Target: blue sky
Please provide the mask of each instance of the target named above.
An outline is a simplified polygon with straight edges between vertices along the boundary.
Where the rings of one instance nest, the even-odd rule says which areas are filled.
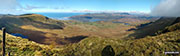
[[[145,12],[147,13],[151,11],[151,8],[155,7],[156,5],[160,3],[160,0],[16,0],[17,5],[18,3],[16,10],[20,11],[31,12],[77,12],[82,11],[80,12],[87,11],[92,11],[90,12],[95,11],[136,11]]]

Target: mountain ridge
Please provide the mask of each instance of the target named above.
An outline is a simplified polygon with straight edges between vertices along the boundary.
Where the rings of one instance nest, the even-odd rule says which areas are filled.
[[[134,36],[135,37],[140,38],[144,37],[148,35],[157,35],[155,34],[159,32],[158,31],[164,30],[166,27],[172,25],[173,21],[174,23],[177,18],[175,17],[161,17],[160,19],[154,22],[152,22],[152,23],[145,26],[136,30],[135,29],[135,33],[130,35],[130,36]]]
[[[63,45],[57,46],[56,45],[56,44],[49,43],[52,45],[47,45],[37,43],[39,42],[30,41],[27,39],[25,39],[7,34],[7,48],[8,52],[11,52],[13,56],[23,55],[30,56],[99,56],[103,55],[102,51],[103,51],[105,47],[110,45],[114,51],[114,55],[119,56],[132,56],[130,55],[137,56],[146,56],[150,55],[155,56],[165,56],[164,52],[169,51],[179,51],[180,49],[180,29],[177,27],[180,27],[180,23],[179,18],[171,17],[164,17],[154,22],[136,30],[132,33],[122,33],[111,31],[114,33],[120,33],[118,34],[113,34],[121,37],[122,37],[129,34],[138,34],[138,36],[130,36],[123,38],[112,38],[113,35],[110,35],[105,38],[106,37],[100,36],[94,36],[94,34],[91,36],[77,36],[71,37],[67,36],[63,38],[59,38],[53,37],[55,36],[61,37],[55,34],[53,35],[52,33],[60,33],[59,31],[68,29],[66,27],[72,26],[76,27],[78,24],[79,26],[78,27],[84,27],[87,31],[82,33],[84,33],[88,32],[86,28],[88,26],[86,25],[93,27],[97,26],[97,29],[99,26],[99,30],[107,27],[108,28],[101,32],[109,32],[107,33],[103,33],[107,35],[111,33],[112,32],[107,31],[107,29],[109,30],[113,29],[113,31],[117,28],[118,30],[120,26],[122,30],[122,26],[126,28],[124,30],[128,30],[130,27],[134,28],[133,26],[120,24],[116,24],[108,23],[106,23],[105,27],[103,22],[84,23],[69,21],[59,21],[48,19],[49,21],[43,19],[39,19],[31,15],[32,18],[27,18],[30,16],[28,15],[25,16],[29,16],[28,17],[23,16],[23,18],[17,16],[7,17],[4,18],[15,19],[13,20],[6,20],[2,18],[0,18],[0,26],[5,25],[6,27],[14,27],[13,29],[17,30],[17,32],[18,32],[23,29],[23,33],[24,32],[32,33],[28,35],[31,35],[36,36],[35,39],[40,38],[39,35],[41,35],[41,34],[38,33],[42,33],[42,37],[43,36],[50,36],[48,37],[57,39],[55,41],[61,41],[58,43],[62,43],[67,45]],[[28,23],[29,21],[34,22],[33,20],[42,22],[43,23],[47,23],[42,25],[45,25],[50,24],[55,25],[59,23],[64,23],[61,25],[65,24],[64,28],[63,29],[59,28],[50,28],[46,29],[46,27],[42,28],[38,28],[38,27]],[[160,34],[156,34],[156,32],[160,31],[166,29],[172,29],[172,30]],[[18,23],[22,21],[17,19],[21,19],[24,21],[29,24],[21,26],[22,25]],[[0,37],[1,37],[0,41],[2,44],[2,31],[0,31]],[[69,32],[74,32],[72,27],[70,31],[69,29],[67,34],[71,34]],[[50,41],[54,41],[55,40],[53,39],[48,40]],[[67,44],[65,43],[70,43],[68,42],[72,42],[71,44]],[[8,30],[12,30],[12,28],[11,29],[7,28]],[[76,29],[80,29],[82,28],[73,28]],[[48,41],[47,39],[45,40],[41,40],[44,41]],[[110,27],[109,25],[115,25]],[[98,23],[103,23],[102,25]],[[124,32],[125,31],[119,30],[120,31]],[[141,34],[143,33],[148,33],[146,34]],[[35,31],[33,33],[32,29],[33,30]],[[115,26],[119,26],[119,27],[115,27]],[[47,32],[52,31],[49,33]],[[43,20],[45,21],[39,21]],[[40,32],[43,31],[45,31],[44,32]],[[7,24],[2,24],[5,23]],[[23,28],[21,29],[18,28]],[[124,35],[119,35],[122,34]],[[140,36],[142,37],[137,37]],[[170,56],[172,55],[167,55]]]

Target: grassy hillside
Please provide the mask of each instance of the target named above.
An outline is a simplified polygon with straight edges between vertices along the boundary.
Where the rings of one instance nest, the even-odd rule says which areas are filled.
[[[78,43],[71,45],[68,48],[67,46],[68,53],[72,53],[69,55],[78,56],[101,56],[103,51],[105,47],[111,45],[114,50],[115,54],[115,55],[120,56],[151,56],[176,56],[174,55],[168,55],[170,54],[165,55],[165,52],[169,51],[170,52],[175,52],[180,51],[180,30],[178,29],[176,28],[177,27],[179,27],[178,23],[179,25],[180,22],[178,22],[173,24],[169,23],[166,27],[160,29],[165,29],[170,27],[174,27],[174,25],[176,25],[175,30],[167,32],[154,36],[148,36],[138,39],[133,39],[133,37],[123,39],[111,38],[94,37],[90,37],[83,40]],[[175,20],[178,18],[173,19],[170,18],[166,20],[173,20],[173,21],[170,22],[175,22],[174,20]],[[157,21],[156,22],[152,24],[154,24],[160,21]],[[161,21],[162,22],[168,22],[166,21]],[[178,56],[180,55],[175,55]]]
[[[8,30],[8,33],[19,33],[23,35],[28,36],[28,39],[39,43],[45,44],[62,45],[79,42],[82,39],[87,37],[85,36],[92,36],[90,35],[96,36],[112,38],[112,37],[117,38],[121,38],[125,36],[127,36],[127,34],[132,33],[125,30],[127,30],[134,27],[135,26],[125,25],[122,23],[103,22],[86,22],[70,21],[66,21],[54,20],[38,14],[23,14],[25,15],[15,16],[2,16],[0,19],[0,27],[1,27],[5,26]],[[122,37],[119,37],[120,36]]]
[[[53,39],[49,39],[51,35],[52,38],[56,36],[56,35],[60,33],[56,32],[58,33],[51,33],[54,31],[51,29],[58,30],[62,30],[65,26],[65,24],[63,22],[56,20],[51,19],[41,15],[35,14],[24,14],[26,15],[14,16],[2,16],[0,19],[0,27],[6,27],[8,31],[8,33],[19,33],[23,35],[28,36],[28,39],[31,40],[35,41],[36,42],[46,44],[50,44],[50,43],[55,41],[50,41]]]
[[[159,20],[132,32],[133,31],[127,31],[128,29],[135,28],[135,26],[120,24],[122,23],[102,22],[88,22],[66,21],[61,21],[50,19],[46,17],[40,15],[34,14],[25,14],[27,15],[15,16],[4,16],[0,18],[0,26],[6,26],[9,31],[7,32],[10,33],[21,33],[29,37],[28,39],[25,39],[7,34],[7,38],[6,42],[7,42],[6,50],[12,54],[14,56],[100,56],[103,54],[108,54],[103,52],[105,51],[106,52],[111,51],[111,53],[113,53],[112,49],[113,49],[116,56],[165,56],[164,52],[169,51],[180,51],[180,28],[179,30],[180,25],[179,24],[180,22],[178,18],[162,18]],[[0,30],[0,43],[2,43],[2,33]],[[155,33],[159,31],[161,31],[161,33],[157,35]],[[104,47],[108,47],[111,46],[110,50]],[[55,46],[58,44],[64,44],[60,46]],[[153,36],[146,36],[148,35],[155,35]],[[165,32],[162,32],[166,30],[169,30]],[[132,33],[132,35],[128,36],[128,35]],[[45,44],[51,44],[49,45],[43,45]],[[43,43],[44,44],[39,44],[39,43]],[[166,55],[169,56],[173,56],[171,55]],[[2,49],[1,45],[0,49]]]
[[[68,24],[63,31],[65,32],[63,33],[69,33],[65,35],[69,36],[67,35],[71,36],[72,35],[77,35],[77,34],[81,35],[92,36],[97,36],[111,38],[122,38],[126,36],[128,36],[126,35],[132,32],[125,31],[131,28],[133,28],[136,26],[126,25],[122,23],[118,23],[106,22],[80,22],[74,21],[70,21],[66,24]],[[122,37],[119,37],[120,36]]]
[[[159,32],[160,33],[164,33],[173,31],[178,30],[180,29],[180,17],[178,17],[171,25],[171,26],[166,27],[166,28]]]
[[[165,29],[165,27],[170,26],[171,26],[171,25],[176,19],[176,17],[163,17],[158,20],[148,25],[141,28],[139,28],[133,32],[135,33],[128,36],[132,36],[135,37],[140,38],[150,35],[157,35],[155,34],[159,32],[158,31]]]
[[[179,51],[180,49],[180,41],[179,43],[180,35],[180,31],[172,31],[174,32],[170,32],[156,36],[149,36],[144,38],[132,40],[132,39],[127,40],[121,39],[104,38],[98,37],[90,37],[83,40],[78,43],[77,43],[70,45],[66,45],[62,47],[59,47],[55,48],[45,45],[34,43],[36,42],[28,41],[27,39],[23,39],[19,37],[15,37],[10,35],[7,36],[7,51],[10,51],[12,55],[17,56],[21,55],[32,56],[36,55],[40,56],[41,55],[46,56],[51,55],[74,56],[99,56],[103,55],[101,53],[104,47],[108,46],[106,45],[111,45],[114,50],[116,55],[120,55],[127,56],[125,55],[142,56],[146,56],[150,55],[155,56],[164,56],[164,52],[167,51]],[[1,39],[0,39],[1,41],[3,40]]]
[[[38,52],[46,51],[45,52],[47,51],[45,50],[50,50],[50,47],[46,45],[38,44],[32,41],[30,41],[26,39],[22,39],[21,37],[17,37],[7,34],[6,37],[7,35],[6,40],[6,46],[7,54],[9,52],[12,54],[10,55],[17,56],[22,56],[23,55],[28,56],[32,56],[38,54]],[[0,31],[0,43],[2,43],[2,31]],[[0,46],[0,49],[2,49],[2,46]],[[3,51],[1,50],[0,50],[1,53]]]
[[[180,31],[173,31],[175,32],[171,32],[163,34],[156,36],[149,36],[141,39],[129,40],[112,39],[96,37],[87,38],[83,40],[79,43],[69,47],[67,48],[73,48],[72,50],[70,49],[68,53],[73,53],[70,55],[79,56],[101,56],[101,53],[104,47],[108,46],[106,45],[111,45],[114,50],[116,55],[121,56],[132,56],[130,55],[137,56],[165,56],[164,52],[167,51],[180,51],[180,41],[179,43],[180,35]]]

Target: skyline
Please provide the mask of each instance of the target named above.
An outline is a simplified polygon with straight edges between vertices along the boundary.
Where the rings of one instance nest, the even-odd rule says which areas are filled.
[[[41,12],[137,12],[150,13],[152,8],[153,8],[160,3],[161,0],[132,0],[134,1],[130,0],[50,0],[52,1],[48,0],[0,0],[2,1],[0,5],[1,9],[0,7],[1,12],[0,13],[31,13],[32,11],[32,13],[36,12],[34,13]]]

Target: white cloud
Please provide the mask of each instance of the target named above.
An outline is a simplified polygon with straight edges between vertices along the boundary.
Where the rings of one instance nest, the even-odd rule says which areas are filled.
[[[158,5],[154,8],[151,10],[151,15],[159,16],[163,16],[176,17],[180,16],[180,0],[162,0],[159,5]]]
[[[18,8],[22,8],[22,6],[15,0],[0,0],[0,13],[3,14],[9,14],[22,13],[22,11]]]
[[[22,9],[26,10],[30,10],[38,8],[45,8],[43,7],[34,6],[30,5],[27,5]]]
[[[14,9],[18,7],[21,7],[19,3],[15,0],[0,0],[1,1],[0,4],[0,9]]]
[[[41,8],[43,9],[38,9],[26,10],[27,11],[31,13],[38,12],[71,12],[71,10],[67,10],[59,9],[45,9]]]
[[[34,6],[28,5],[24,6],[24,7],[16,0],[0,0],[0,14],[22,14],[26,12],[28,11],[26,10],[30,10],[38,8],[43,8],[41,7]]]

